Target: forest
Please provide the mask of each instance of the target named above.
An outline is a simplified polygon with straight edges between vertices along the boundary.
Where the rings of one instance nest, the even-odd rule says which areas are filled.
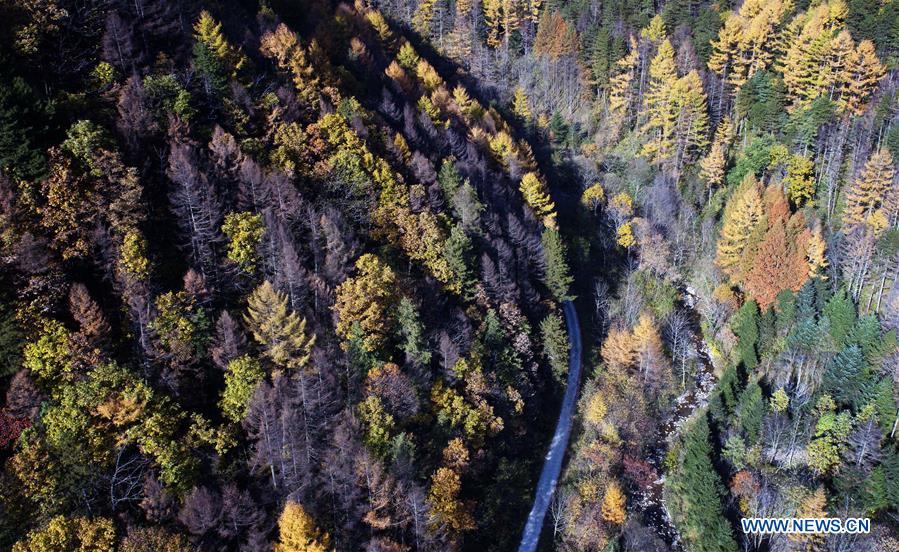
[[[543,519],[538,550],[616,552],[899,551],[899,0],[346,0],[0,0],[0,549],[18,552],[357,551],[501,551],[518,549],[557,422],[572,423],[561,473]],[[744,534],[741,518],[870,518],[869,533]],[[560,419],[564,396],[578,397],[572,420]],[[583,350],[572,348],[572,304]],[[583,375],[568,377],[577,356]]]

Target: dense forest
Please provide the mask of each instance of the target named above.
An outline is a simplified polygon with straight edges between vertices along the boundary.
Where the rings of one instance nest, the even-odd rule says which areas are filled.
[[[518,547],[564,392],[579,393],[571,444],[542,530],[541,549],[568,551],[899,551],[899,0],[746,0],[739,2],[602,0],[292,0],[0,0],[0,549],[18,552],[247,550],[308,551],[512,550]],[[870,517],[868,534],[744,535],[739,519],[750,517]],[[574,300],[583,333],[583,384],[569,386],[569,312]]]

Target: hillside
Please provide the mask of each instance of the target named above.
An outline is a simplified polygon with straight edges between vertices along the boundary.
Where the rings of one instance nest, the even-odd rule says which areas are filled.
[[[559,299],[567,296],[569,280],[551,198],[529,147],[494,108],[481,104],[447,62],[418,52],[399,29],[370,7],[309,3],[304,10],[219,3],[64,3],[3,4],[4,15],[2,166],[2,295],[3,457],[1,542],[19,549],[172,549],[268,549],[268,542],[316,541],[319,549],[434,549],[516,539],[542,448],[567,354]]]
[[[0,398],[0,548],[16,550],[510,550],[535,544],[534,520],[522,538],[529,511],[547,509],[539,549],[568,551],[899,550],[899,33],[899,0],[700,1],[412,0],[328,1],[0,0]],[[744,534],[741,518],[870,518],[870,533]],[[557,426],[572,434],[566,454],[545,456]],[[578,400],[571,419],[561,397]]]

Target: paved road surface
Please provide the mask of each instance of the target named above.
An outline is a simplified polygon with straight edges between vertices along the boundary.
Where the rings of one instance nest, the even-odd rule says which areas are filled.
[[[535,499],[524,529],[518,552],[532,552],[536,550],[545,516],[557,484],[568,443],[581,372],[581,337],[578,319],[573,303],[566,300],[563,304],[570,346],[569,367],[567,385],[554,435],[547,454],[537,486]]]

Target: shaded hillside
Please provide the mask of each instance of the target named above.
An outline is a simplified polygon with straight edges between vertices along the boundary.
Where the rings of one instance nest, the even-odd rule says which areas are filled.
[[[2,250],[2,379],[5,392],[0,449],[6,465],[0,483],[0,542],[31,551],[56,538],[65,547],[135,550],[151,547],[263,550],[276,541],[352,550],[504,548],[515,539],[527,510],[556,392],[566,370],[567,346],[558,300],[567,297],[570,282],[554,207],[530,148],[494,108],[481,104],[442,60],[431,62],[375,10],[321,2],[302,4],[180,3],[161,1],[2,4],[3,73],[0,139],[0,246]]]

